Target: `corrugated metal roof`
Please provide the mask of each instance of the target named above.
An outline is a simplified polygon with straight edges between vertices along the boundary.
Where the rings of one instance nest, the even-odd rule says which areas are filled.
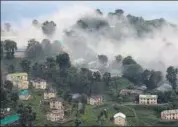
[[[28,95],[29,93],[29,91],[27,90],[21,90],[19,93],[19,95]]]
[[[14,115],[8,116],[3,119],[0,120],[0,125],[2,126],[13,123],[14,122],[19,120],[20,118],[18,114]]]
[[[114,118],[119,117],[121,117],[125,119],[126,117],[126,115],[120,112],[116,114],[115,113]]]
[[[11,73],[7,75],[14,76],[27,76],[29,74],[22,72],[20,73]]]
[[[139,95],[139,98],[157,98],[159,96],[155,95]]]

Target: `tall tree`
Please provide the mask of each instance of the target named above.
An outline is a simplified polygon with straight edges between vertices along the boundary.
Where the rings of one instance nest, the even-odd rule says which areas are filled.
[[[54,21],[50,21],[49,23],[49,21],[45,21],[42,25],[42,30],[45,35],[49,36],[53,35],[56,29],[56,23]]]
[[[108,60],[108,57],[105,55],[98,55],[98,59],[100,63],[105,64],[107,64]]]
[[[29,73],[30,69],[31,62],[29,60],[25,59],[23,59],[20,63],[20,65],[23,71]]]
[[[9,40],[5,40],[4,43],[4,47],[6,51],[6,58],[10,59],[13,58],[14,58],[14,54],[17,49],[17,45],[15,41]]]
[[[44,54],[43,53],[43,49],[40,43],[34,39],[30,39],[28,42],[28,45],[26,51],[26,56],[30,58],[38,58],[43,56]]]
[[[67,68],[71,66],[69,54],[68,56],[68,53],[63,53],[56,56],[56,61],[60,68],[63,69]]]
[[[116,61],[119,63],[122,61],[122,56],[120,55],[116,55],[118,56],[115,56]]]
[[[111,74],[107,72],[106,71],[103,75],[103,79],[106,84],[107,86],[110,81],[111,79]]]
[[[48,56],[47,57],[51,56],[52,52],[52,46],[49,39],[43,39],[41,44],[43,48],[44,54],[44,56]]]
[[[136,64],[136,61],[130,56],[128,56],[124,58],[123,61],[123,65]]]
[[[159,71],[153,71],[145,70],[142,75],[142,79],[144,84],[146,85],[149,90],[156,88],[158,84],[162,79],[162,73]]]
[[[140,65],[136,64],[129,64],[131,65],[126,65],[124,66],[123,77],[127,78],[128,79],[134,83],[137,84],[141,83],[141,75],[143,71],[142,67]]]
[[[94,72],[93,75],[93,79],[97,81],[100,81],[101,77],[101,76],[100,72],[96,71],[98,72]]]
[[[176,90],[177,86],[177,84],[176,84],[178,79],[177,78],[178,73],[178,69],[173,67],[174,66],[171,66],[167,68],[167,72],[166,77],[168,81],[169,81],[172,86],[173,90]]]

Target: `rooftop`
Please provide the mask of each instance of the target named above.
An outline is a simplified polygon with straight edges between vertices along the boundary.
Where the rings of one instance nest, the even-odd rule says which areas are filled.
[[[19,93],[19,95],[28,95],[29,94],[29,90],[21,90]]]
[[[139,98],[157,98],[159,96],[155,95],[139,95]]]
[[[19,115],[15,114],[17,115],[14,115],[8,116],[3,119],[0,120],[0,125],[2,126],[13,123],[19,120],[20,119]]]
[[[125,119],[126,118],[125,114],[124,114],[120,112],[116,114],[115,113],[114,118],[121,117]]]
[[[164,113],[169,114],[178,113],[178,109],[174,109],[176,110],[167,110],[161,112]]]
[[[16,76],[28,76],[28,74],[24,72],[20,72],[22,73],[11,73],[7,75]]]

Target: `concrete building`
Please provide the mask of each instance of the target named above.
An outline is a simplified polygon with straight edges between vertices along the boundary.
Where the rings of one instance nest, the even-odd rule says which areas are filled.
[[[138,95],[143,93],[143,92],[139,90],[127,89],[122,89],[120,92],[121,95]]]
[[[54,122],[61,120],[65,119],[64,118],[64,110],[53,110],[50,112],[48,112],[46,116],[47,116],[47,120]]]
[[[56,98],[56,92],[53,90],[46,90],[44,93],[44,99],[47,99]]]
[[[8,80],[12,82],[13,84],[13,86],[18,87],[20,89],[28,89],[29,82],[28,81],[28,74],[26,73],[10,73],[12,74],[8,74],[6,77],[6,80]]]
[[[161,119],[164,120],[172,121],[173,120],[178,120],[178,109],[174,109],[176,110],[166,110],[161,112]]]
[[[49,102],[50,108],[51,109],[56,109],[60,110],[63,109],[63,104],[62,100],[58,99],[51,99],[50,104]]]
[[[150,104],[150,105],[153,104],[157,104],[157,100],[158,96],[156,95],[139,95],[139,104],[147,104],[145,105]]]
[[[22,100],[28,100],[31,96],[29,91],[27,90],[21,90],[19,93],[19,99]]]
[[[32,86],[36,88],[37,89],[46,89],[47,87],[47,82],[45,80],[41,79],[37,78],[39,79],[31,80]]]
[[[118,113],[113,116],[114,120],[113,119],[114,123],[115,124],[121,126],[125,126],[126,124],[126,118],[125,114],[124,114],[120,112]]]
[[[93,105],[99,105],[103,103],[103,97],[101,96],[92,96],[88,98],[87,99],[88,104]]]

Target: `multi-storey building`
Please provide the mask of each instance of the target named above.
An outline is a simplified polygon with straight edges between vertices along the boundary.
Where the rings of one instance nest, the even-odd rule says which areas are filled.
[[[152,105],[150,104],[154,105],[152,104],[157,104],[157,100],[158,96],[156,95],[139,95],[139,104],[147,104],[145,105],[149,104]]]
[[[176,110],[166,110],[161,112],[161,119],[164,120],[168,120],[169,121],[174,120],[178,120],[178,109],[174,109]]]
[[[50,112],[48,112],[46,116],[47,116],[47,120],[54,122],[61,120],[65,119],[64,118],[64,110],[60,109],[62,110],[53,110]]]
[[[92,97],[88,98],[87,99],[88,104],[93,105],[98,105],[102,104],[103,100],[103,97],[101,96],[90,96]]]
[[[53,90],[46,90],[44,93],[44,99],[47,99],[56,98],[56,92]]]
[[[31,80],[32,86],[36,88],[37,89],[46,89],[47,87],[47,82],[45,80],[41,79],[37,78],[39,79]]]
[[[8,80],[12,82],[14,86],[19,88],[20,89],[28,89],[29,82],[28,81],[28,74],[26,73],[12,73],[10,74],[9,74],[6,76],[6,80]]]

